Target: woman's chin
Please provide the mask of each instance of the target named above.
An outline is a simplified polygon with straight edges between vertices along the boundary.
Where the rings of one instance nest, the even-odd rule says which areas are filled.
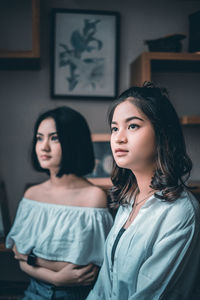
[[[120,168],[129,169],[128,165],[122,162],[118,162],[120,161],[116,162],[117,166]]]

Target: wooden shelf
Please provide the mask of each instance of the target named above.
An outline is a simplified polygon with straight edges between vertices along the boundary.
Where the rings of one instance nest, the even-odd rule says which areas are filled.
[[[103,133],[99,133],[95,134],[92,134],[92,141],[95,142],[99,142],[110,141],[110,134],[106,133],[105,134]]]
[[[2,242],[0,242],[0,252],[10,252],[13,250],[9,249],[6,248],[4,243]]]
[[[112,184],[111,180],[108,176],[108,178],[88,178],[89,181],[93,184],[101,187],[102,188],[107,189],[111,188]]]
[[[180,119],[182,125],[200,125],[200,116],[189,116],[185,115],[187,116],[182,116]]]
[[[131,65],[131,70],[130,85],[137,85],[141,86],[146,81],[152,81],[152,72],[169,72],[167,71],[174,72],[200,72],[200,54],[192,53],[184,53],[162,52],[143,52]],[[182,125],[200,125],[200,116],[184,116],[180,118],[180,120]]]
[[[40,67],[40,0],[31,0],[32,6],[32,49],[28,51],[9,51],[11,50],[4,51],[0,51],[0,70],[24,70],[29,69],[33,70],[41,68]]]
[[[162,52],[143,52],[131,65],[131,72],[130,85],[142,85],[144,81],[151,81],[151,74],[154,70],[154,72],[200,72],[200,54],[192,53],[184,53]]]
[[[189,181],[189,186],[193,188],[191,191],[200,202],[200,182],[198,181],[191,181],[190,183]]]
[[[195,192],[200,194],[200,181],[191,181],[190,183],[189,181],[189,186],[194,187],[194,190]]]

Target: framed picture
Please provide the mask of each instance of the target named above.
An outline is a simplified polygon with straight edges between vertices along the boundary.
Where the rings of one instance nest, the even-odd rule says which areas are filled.
[[[95,162],[95,167],[92,173],[87,176],[87,177],[90,181],[96,185],[102,186],[105,187],[110,187],[112,184],[110,177],[112,168],[113,161],[112,156],[110,145],[110,134],[92,134],[92,139],[94,148]]]
[[[54,98],[89,99],[112,99],[116,98],[118,90],[119,49],[119,13],[116,12],[81,10],[52,9],[53,45],[51,87],[51,96]]]

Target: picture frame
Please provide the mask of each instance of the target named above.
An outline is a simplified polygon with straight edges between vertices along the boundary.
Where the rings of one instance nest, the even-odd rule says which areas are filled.
[[[119,54],[119,22],[120,18],[118,12],[103,11],[85,10],[59,9],[52,9],[52,29],[53,33],[52,46],[52,60],[51,64],[52,68],[51,77],[51,94],[52,98],[88,99],[106,99],[110,100],[116,98],[118,93]]]
[[[112,167],[112,162],[113,162],[111,150],[110,145],[110,134],[105,134],[102,133],[98,134],[92,134],[92,139],[94,148],[95,162],[95,167],[92,173],[87,175],[87,179],[94,184],[105,188],[108,188],[112,186],[112,183],[110,178]]]

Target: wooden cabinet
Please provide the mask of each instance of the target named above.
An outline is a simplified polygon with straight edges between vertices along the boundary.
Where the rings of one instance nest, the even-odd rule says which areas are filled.
[[[160,52],[144,52],[134,61],[133,61],[131,65],[130,84],[133,85],[142,85],[144,81],[152,81],[152,72],[200,72],[200,55],[193,53],[182,53]],[[185,115],[180,118],[182,125],[200,125],[200,116],[189,116]]]
[[[30,69],[39,69],[40,65],[40,0],[26,0],[20,1],[12,0],[8,2],[7,0],[2,0],[0,6],[1,12],[1,16],[8,15],[11,17],[9,18],[1,18],[1,28],[0,33],[1,38],[0,55],[0,70]],[[26,40],[30,40],[30,46],[26,44]],[[24,18],[23,23],[19,18]],[[25,34],[22,38],[22,31]],[[14,40],[16,45],[12,45]],[[29,28],[24,28],[27,26]],[[23,49],[18,49],[21,47]]]
[[[141,85],[145,81],[151,81],[152,72],[170,72],[168,71],[175,72],[200,72],[200,55],[192,53],[182,53],[160,52],[143,52],[131,65],[131,76],[130,85],[136,85],[134,84]]]
[[[152,72],[200,72],[200,54],[190,53],[182,53],[160,52],[144,52],[137,58],[133,61],[131,65],[130,80],[130,85],[142,85],[144,81],[152,81]],[[181,124],[185,126],[191,125],[195,126],[200,125],[200,115],[185,115],[180,118]],[[191,185],[195,185],[197,189],[194,189],[194,193],[198,196],[200,195],[200,182],[196,182]]]

